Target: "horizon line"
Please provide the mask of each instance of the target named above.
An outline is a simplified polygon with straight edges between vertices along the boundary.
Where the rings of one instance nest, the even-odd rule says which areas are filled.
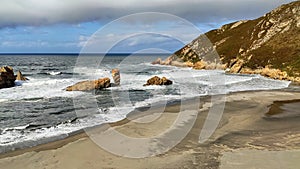
[[[44,52],[46,53],[0,53],[0,57],[2,55],[128,55],[126,56],[131,55],[169,55],[174,53],[74,53],[76,52],[72,53],[73,52],[67,53],[63,53],[65,52],[59,53],[61,52],[55,53],[50,53]]]

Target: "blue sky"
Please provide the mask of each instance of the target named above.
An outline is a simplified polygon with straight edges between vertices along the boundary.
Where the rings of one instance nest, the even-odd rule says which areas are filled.
[[[93,40],[98,52],[106,52],[109,46],[113,46],[110,52],[134,52],[145,49],[156,48],[164,50],[169,52],[173,52],[198,36],[199,32],[203,33],[209,30],[218,28],[223,24],[243,19],[253,19],[258,17],[278,6],[292,1],[288,0],[281,0],[261,2],[261,0],[197,0],[188,0],[184,1],[174,0],[154,0],[150,1],[132,0],[125,0],[121,1],[111,0],[42,0],[1,0],[0,5],[0,53],[78,53]],[[132,14],[142,12],[155,12],[173,14],[172,19],[160,14],[156,17],[146,16],[133,18],[128,17],[116,21],[116,19]],[[201,31],[197,32],[192,27],[180,26],[175,25],[184,20],[195,25]],[[113,42],[118,42],[118,44],[110,44]],[[97,36],[98,40],[93,39]],[[174,20],[175,16],[179,18]]]

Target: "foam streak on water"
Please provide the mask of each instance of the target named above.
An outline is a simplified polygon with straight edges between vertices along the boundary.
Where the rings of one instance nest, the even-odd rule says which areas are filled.
[[[120,62],[126,57],[120,56],[111,56],[104,59],[102,64],[96,69],[92,69],[87,66],[74,68],[76,61],[76,56],[1,56],[0,65],[10,65],[16,70],[21,70],[23,74],[30,79],[28,82],[16,82],[17,87],[0,90],[0,153],[17,148],[32,146],[56,139],[60,139],[75,131],[107,122],[113,122],[125,118],[127,114],[136,108],[149,106],[203,95],[209,95],[239,91],[280,89],[288,86],[289,82],[271,80],[257,75],[225,75],[223,71],[205,71],[193,70],[189,68],[180,68],[167,66],[152,65],[148,64],[158,56],[134,56],[133,63],[124,63]],[[98,91],[94,94],[83,92],[68,92],[64,90],[66,87],[83,80],[94,79],[105,77],[111,78],[110,69],[118,67],[121,71],[121,86]],[[143,85],[148,79],[154,75],[167,77],[175,83],[171,86],[152,86],[144,87]],[[73,99],[78,98],[86,98],[82,105],[74,107]],[[97,112],[94,107],[88,99],[94,99],[97,103]],[[75,113],[78,108],[82,114]]]

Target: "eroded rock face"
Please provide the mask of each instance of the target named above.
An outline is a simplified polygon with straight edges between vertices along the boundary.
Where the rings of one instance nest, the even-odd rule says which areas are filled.
[[[17,73],[16,81],[17,80],[24,81],[28,80],[26,77],[25,78],[19,70]]]
[[[234,59],[232,66],[230,67],[230,71],[228,72],[233,73],[240,73],[242,69],[244,64],[244,60],[240,59],[236,59],[235,61]]]
[[[173,82],[165,77],[160,78],[157,76],[153,76],[155,77],[150,78],[144,86],[157,85],[171,85]]]
[[[111,86],[110,79],[108,78],[103,78],[101,79],[89,81],[85,81],[79,82],[74,85],[70,86],[66,88],[66,91],[91,91],[91,90],[107,88]]]
[[[16,79],[14,75],[13,68],[8,66],[4,66],[6,67],[1,67],[0,70],[0,90],[1,88],[5,88],[14,87],[15,85],[15,83],[14,83]]]

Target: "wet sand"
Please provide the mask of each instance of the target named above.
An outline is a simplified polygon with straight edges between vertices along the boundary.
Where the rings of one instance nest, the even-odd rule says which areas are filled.
[[[142,169],[146,168],[151,169],[212,168],[265,168],[265,166],[271,166],[283,168],[299,168],[300,164],[298,161],[300,154],[300,92],[290,91],[257,91],[253,92],[243,92],[230,94],[226,96],[226,102],[223,115],[217,129],[211,137],[205,143],[199,143],[199,134],[208,116],[210,108],[219,106],[223,103],[210,104],[211,97],[201,98],[196,118],[194,123],[184,139],[172,149],[162,154],[156,156],[145,158],[129,158],[117,156],[106,151],[97,145],[88,135],[97,137],[97,133],[104,133],[112,129],[127,136],[138,138],[149,138],[157,135],[173,126],[180,111],[190,112],[189,108],[196,105],[192,102],[188,102],[183,110],[179,104],[171,105],[163,109],[159,109],[130,114],[127,119],[109,125],[105,125],[92,129],[87,133],[80,133],[63,140],[58,141],[23,150],[19,150],[12,152],[0,155],[0,164],[1,168],[10,169],[38,169],[42,168],[49,169],[71,169],[80,168],[97,169],[101,168],[108,169],[116,168],[125,169]],[[123,146],[129,144],[121,141],[119,145],[111,141],[107,140],[113,147],[122,148],[129,152],[134,148],[139,149],[137,144],[130,148]],[[182,128],[189,124],[189,120],[182,124]],[[173,132],[180,132],[180,127],[176,127]],[[149,150],[149,154],[154,153]]]
[[[299,168],[299,166],[300,150],[296,150],[274,151],[263,151],[251,150],[245,149],[247,150],[241,150],[234,152],[225,152],[222,157],[221,160],[221,167],[219,168],[226,169],[233,169],[237,168],[239,169],[250,168],[255,169],[253,168],[266,169],[295,169]]]

